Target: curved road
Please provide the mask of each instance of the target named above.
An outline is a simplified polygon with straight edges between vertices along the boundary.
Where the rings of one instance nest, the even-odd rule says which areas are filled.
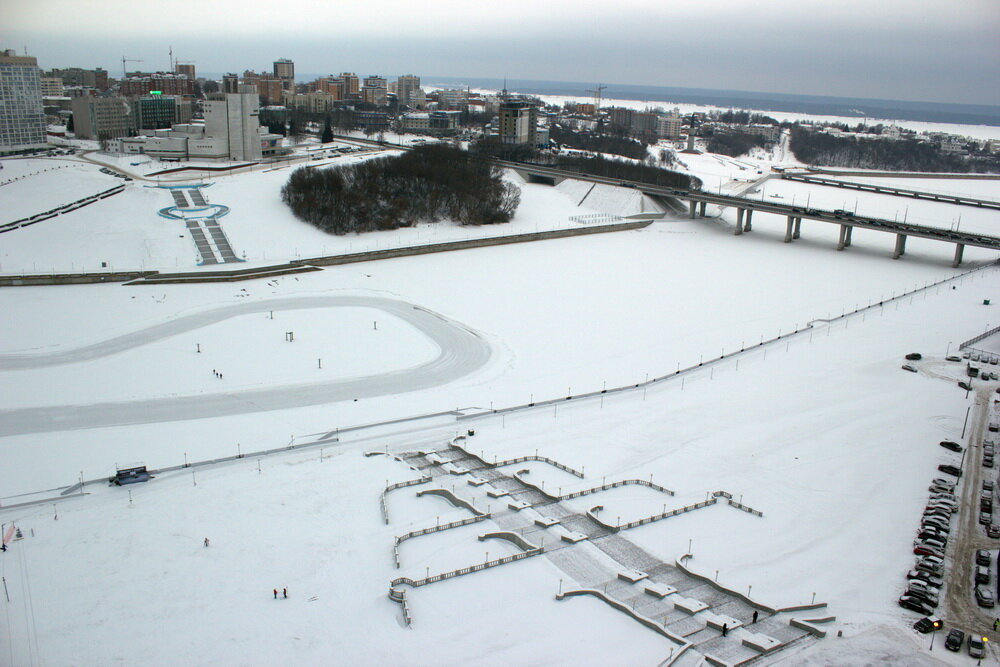
[[[0,410],[0,436],[219,417],[324,404],[345,400],[409,392],[445,384],[481,368],[491,357],[491,347],[478,333],[440,315],[406,302],[387,298],[354,296],[317,297],[278,299],[231,305],[187,316],[87,346],[46,354],[0,354],[0,369],[7,370],[38,368],[101,358],[240,315],[273,310],[342,307],[364,307],[375,308],[404,320],[429,338],[439,349],[439,354],[429,362],[410,368],[345,380],[255,389],[230,393],[205,394],[114,402]]]

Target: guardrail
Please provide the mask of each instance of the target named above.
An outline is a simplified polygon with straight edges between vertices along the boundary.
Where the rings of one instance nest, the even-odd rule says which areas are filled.
[[[401,605],[403,617],[407,627],[411,627],[412,619],[410,615],[406,598],[405,590],[401,589],[396,589],[391,587],[388,596],[391,600]]]
[[[407,577],[401,577],[390,581],[392,587],[403,585],[418,587],[472,573],[496,567],[527,558],[539,555],[545,552],[544,546],[538,548],[471,566],[415,580]]]
[[[998,326],[970,339],[960,343],[959,348],[961,350],[966,348],[976,343],[1000,332],[1000,326]]]
[[[451,441],[450,446],[458,450],[470,458],[475,459],[486,466],[495,467],[502,467],[530,461],[538,462],[542,462],[569,473],[579,478],[584,478],[584,473],[544,456],[532,455],[528,455],[505,460],[489,462],[457,443],[461,440],[465,440],[465,436],[458,436]],[[462,419],[461,414],[457,418]]]
[[[380,506],[385,523],[387,526],[389,522],[389,518],[385,501],[386,494],[391,491],[401,488],[427,483],[431,481],[432,477],[422,477],[417,479],[394,483],[387,486],[380,495]]]
[[[397,569],[401,566],[398,547],[403,542],[409,539],[421,536],[477,523],[491,518],[491,514],[487,513],[479,515],[441,525],[409,532],[403,535],[395,537],[395,543],[393,549],[395,566]]]
[[[559,500],[567,500],[592,494],[628,485],[639,485],[648,487],[671,496],[675,495],[674,491],[653,483],[651,481],[638,479],[627,479],[603,485],[570,493],[559,496]]]

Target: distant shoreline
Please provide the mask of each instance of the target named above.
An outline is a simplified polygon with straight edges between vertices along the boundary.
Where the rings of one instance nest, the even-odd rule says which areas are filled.
[[[856,118],[861,122],[865,117],[889,120],[902,120],[967,125],[984,125],[1000,127],[1000,106],[886,100],[703,89],[605,84],[607,88],[602,91],[603,98],[683,104],[693,104],[709,106]],[[507,90],[524,94],[569,96],[583,98],[593,97],[591,91],[597,85],[584,83],[530,80],[507,80]],[[426,86],[483,88],[501,90],[505,84],[502,79],[425,76],[421,79]]]

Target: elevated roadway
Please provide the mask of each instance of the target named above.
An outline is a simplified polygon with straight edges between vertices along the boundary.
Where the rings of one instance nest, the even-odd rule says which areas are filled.
[[[786,172],[781,174],[782,179],[807,183],[882,194],[886,194],[967,206],[1000,210],[1000,202],[958,195],[938,193],[899,188],[878,184],[853,182],[793,172]]]

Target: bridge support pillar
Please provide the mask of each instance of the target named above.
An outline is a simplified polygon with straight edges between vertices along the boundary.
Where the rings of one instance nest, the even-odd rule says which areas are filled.
[[[845,240],[845,247],[849,247],[852,245],[852,241],[853,225],[849,225],[847,228]]]
[[[706,209],[707,203],[705,202],[701,202],[700,205],[700,215],[701,217],[705,217],[706,213]]]
[[[800,238],[800,233],[802,217],[796,217],[795,220],[793,232],[793,239],[796,239]]]
[[[745,212],[745,209],[739,208],[741,209],[737,209],[737,218],[734,235],[741,235],[743,232],[743,224]]]
[[[905,253],[905,249],[907,236],[904,234],[897,234],[894,252],[893,255],[893,259],[897,259]]]
[[[690,209],[689,217],[693,220],[696,216],[696,211],[697,203],[694,201],[689,201],[689,211]]]
[[[791,216],[787,216],[786,228],[786,232],[784,240],[785,243],[790,243],[793,238],[793,230],[795,217]]]
[[[752,231],[751,219],[752,217],[753,211],[751,208],[746,210],[744,231],[748,232]]]
[[[842,251],[848,244],[848,234],[849,226],[841,224],[840,227],[840,232],[837,250]]]
[[[964,252],[964,244],[958,243],[956,247],[953,265],[955,268],[959,267],[962,261]]]

